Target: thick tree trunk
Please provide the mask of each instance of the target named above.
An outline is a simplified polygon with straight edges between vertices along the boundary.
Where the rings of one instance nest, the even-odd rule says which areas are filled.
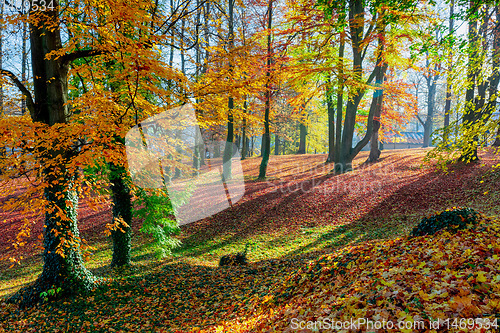
[[[299,148],[297,152],[297,154],[306,154],[306,142],[307,132],[307,128],[304,123],[300,123],[299,126]]]
[[[342,140],[339,159],[335,164],[335,173],[344,173],[352,170],[352,160],[354,157],[352,154],[352,147],[357,110],[364,93],[359,89],[354,91],[348,100],[346,107],[346,111],[344,123],[344,128],[342,132]],[[362,64],[362,47],[363,31],[364,27],[357,20],[364,22],[364,8],[363,1],[359,0],[349,0],[349,27],[351,35],[352,45],[352,73],[361,80],[363,71]]]
[[[379,148],[379,131],[381,124],[380,120],[382,107],[383,103],[383,90],[379,88],[374,93],[372,100],[372,105],[375,105],[374,109],[373,122],[373,127],[372,134],[370,140],[370,153],[368,158],[366,162],[370,163],[375,162],[379,159],[381,152]],[[378,86],[383,83],[383,81],[387,67],[385,64],[379,71],[376,82]]]
[[[219,158],[221,155],[220,146],[220,142],[216,140],[215,142],[214,140],[214,156],[212,157],[216,158]]]
[[[223,156],[223,173],[224,179],[232,179],[232,162],[233,150],[234,128],[234,123],[232,114],[229,114],[228,118],[227,127],[227,136]],[[233,107],[233,98],[230,96],[229,101],[230,111]]]
[[[113,205],[113,220],[122,219],[128,226],[121,224],[118,229],[112,231],[113,247],[113,255],[111,265],[113,267],[118,267],[131,264],[131,244],[132,230],[131,226],[132,220],[132,198],[131,191],[127,177],[127,170],[122,166],[110,163],[109,166],[111,172],[110,177]]]
[[[33,305],[41,301],[40,293],[61,288],[59,295],[64,296],[79,293],[89,292],[97,286],[95,278],[84,266],[78,241],[79,233],[77,222],[78,196],[72,187],[73,179],[69,176],[68,171],[61,166],[57,173],[64,175],[58,179],[58,184],[50,186],[46,189],[44,194],[50,206],[54,208],[54,213],[47,213],[44,222],[44,249],[43,256],[44,262],[42,274],[38,278],[33,285],[23,288],[11,298],[10,302],[18,303],[22,308]],[[44,170],[44,177],[47,182],[53,184],[56,179],[53,175],[53,169]],[[58,247],[62,241],[72,241],[76,241],[76,245],[72,245],[68,247],[63,246],[63,257],[60,253]],[[59,215],[56,206],[66,214],[64,219]]]

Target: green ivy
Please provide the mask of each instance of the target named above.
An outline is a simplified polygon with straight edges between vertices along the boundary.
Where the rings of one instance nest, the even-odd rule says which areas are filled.
[[[411,235],[413,237],[427,235],[433,235],[438,231],[444,229],[453,232],[467,228],[478,223],[480,219],[480,214],[472,209],[470,208],[453,208],[442,212],[427,218],[423,218],[419,224],[412,230]]]

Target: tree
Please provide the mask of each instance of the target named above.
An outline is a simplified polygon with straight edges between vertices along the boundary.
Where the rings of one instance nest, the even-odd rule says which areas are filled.
[[[65,138],[55,138],[51,149],[43,145],[44,133],[37,136],[36,150],[42,169],[42,177],[45,184],[43,193],[46,200],[44,230],[44,259],[43,272],[34,285],[23,289],[10,300],[19,301],[23,306],[30,305],[39,300],[41,292],[53,288],[63,288],[64,293],[69,293],[92,290],[96,285],[96,279],[84,266],[80,250],[77,216],[78,197],[75,186],[76,170],[66,167],[74,155],[72,149],[73,143],[64,142]],[[69,65],[72,60],[91,55],[91,51],[79,51],[68,53],[56,59],[46,55],[61,52],[62,44],[59,22],[59,2],[55,0],[53,9],[44,12],[30,11],[30,35],[32,66],[34,85],[34,98],[22,83],[12,73],[2,70],[0,73],[11,78],[25,96],[32,121],[43,124],[42,128],[44,132],[55,131],[68,121],[70,111],[67,104],[68,87],[67,82]]]

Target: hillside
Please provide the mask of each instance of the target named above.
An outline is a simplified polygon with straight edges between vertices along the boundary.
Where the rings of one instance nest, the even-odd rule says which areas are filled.
[[[108,202],[93,211],[84,200],[80,209],[81,231],[88,242],[97,248],[87,263],[97,274],[118,277],[102,291],[89,298],[82,297],[54,302],[20,313],[13,306],[2,305],[0,329],[11,331],[75,331],[90,332],[115,330],[124,332],[141,331],[177,332],[200,331],[247,332],[292,330],[292,319],[314,322],[324,317],[344,321],[353,318],[370,318],[374,321],[433,322],[443,313],[451,326],[454,318],[478,318],[500,313],[500,272],[497,261],[500,250],[497,240],[500,232],[495,216],[499,214],[499,174],[491,167],[500,160],[488,152],[482,152],[481,163],[464,166],[453,166],[446,174],[432,166],[421,166],[426,150],[416,150],[384,151],[380,162],[366,167],[361,164],[366,158],[365,152],[356,159],[353,172],[341,175],[329,175],[331,167],[323,164],[325,155],[272,156],[267,181],[256,180],[260,158],[243,161],[247,189],[243,199],[227,210],[205,219],[182,227],[183,246],[170,259],[158,261],[150,256],[147,237],[136,232],[133,254],[135,265],[129,278],[123,272],[109,271],[110,243],[103,234],[104,226],[110,219]],[[483,221],[475,228],[452,235],[441,232],[436,235],[409,239],[407,234],[423,217],[454,206],[471,207],[493,218]],[[11,270],[8,263],[2,263],[1,292],[5,296],[35,278],[40,269],[40,260],[36,246],[37,233],[33,232],[21,253],[27,258]],[[16,251],[7,248],[23,222],[23,216],[3,211],[0,219],[4,221],[0,244],[1,257],[11,257]],[[242,249],[248,241],[254,244],[250,257],[251,267],[230,269],[216,267],[220,256]],[[135,221],[134,230],[139,229],[140,221]],[[38,221],[34,231],[42,229]]]

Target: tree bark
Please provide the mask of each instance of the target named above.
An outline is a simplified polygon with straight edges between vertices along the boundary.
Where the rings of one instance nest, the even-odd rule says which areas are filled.
[[[444,123],[443,141],[446,145],[448,140],[449,135],[450,115],[451,110],[452,88],[452,80],[453,58],[453,53],[450,49],[448,56],[448,70],[447,77],[446,94],[446,98],[444,112]],[[454,17],[453,19],[454,11],[454,0],[451,0],[450,5],[449,30],[449,34],[453,34],[454,24]]]
[[[266,75],[267,79],[265,88],[266,90],[265,115],[264,113],[264,140],[265,144],[263,147],[261,164],[260,165],[258,178],[263,180],[266,176],[267,169],[270,153],[270,113],[271,91],[270,81],[271,69],[271,60],[272,52],[271,39],[272,17],[273,13],[272,0],[268,0],[268,20],[267,53],[267,62]]]
[[[437,81],[439,77],[436,73],[437,73],[438,66],[436,63],[432,72],[429,68],[430,65],[428,57],[427,60],[427,67],[428,73],[426,77],[428,93],[427,96],[427,115],[426,120],[424,124],[424,136],[423,147],[425,148],[431,146],[431,136],[433,129],[433,120],[435,108],[435,100],[437,85]]]
[[[373,122],[373,128],[372,135],[370,141],[370,153],[367,162],[371,163],[375,162],[379,159],[381,152],[379,148],[379,131],[381,124],[380,120],[384,94],[380,86],[384,81],[385,74],[387,69],[387,63],[382,65],[381,64],[376,77],[376,86],[379,87],[375,91],[372,100],[372,105],[375,105],[374,111]],[[383,59],[377,59],[381,61]]]
[[[345,39],[344,32],[341,32],[340,38],[339,53],[339,57],[337,69],[338,75],[338,84],[336,109],[337,115],[336,122],[335,145],[334,160],[336,164],[340,163],[341,159],[342,130],[343,114],[343,104],[344,82],[343,74],[344,60],[343,62],[345,43]]]
[[[123,166],[110,163],[109,166],[111,172],[110,177],[113,205],[112,213],[114,221],[121,218],[128,226],[121,224],[118,229],[112,231],[111,235],[113,240],[113,253],[111,267],[118,267],[131,264],[131,244],[132,230],[131,226],[132,220],[132,198],[131,191],[128,180],[127,171]]]
[[[226,140],[223,158],[223,175],[224,179],[231,179],[232,175],[232,162],[233,150],[234,128],[234,121],[233,117],[234,101],[233,97],[230,92],[228,100],[228,107],[227,138]],[[228,40],[229,48],[229,52],[232,52],[234,47],[234,0],[229,0],[229,42]],[[229,62],[229,72],[232,73],[233,64],[231,59]],[[229,55],[232,57],[232,54]]]
[[[326,96],[328,115],[328,155],[326,163],[330,163],[334,162],[335,138],[335,110],[332,95],[333,93],[332,88],[333,90],[330,74],[327,78],[326,89]]]
[[[354,158],[352,145],[356,120],[356,116],[359,104],[365,92],[357,88],[351,95],[347,102],[344,124],[344,128],[342,132],[342,140],[340,148],[340,152],[339,161],[335,163],[335,173],[344,173],[352,170],[352,159]],[[362,47],[364,24],[359,24],[359,22],[364,22],[364,9],[363,1],[359,0],[349,0],[349,28],[351,33],[352,47],[352,70],[353,74],[357,79],[361,80],[363,71],[362,64]]]
[[[347,102],[342,139],[340,150],[340,156],[338,162],[336,160],[334,171],[336,173],[344,173],[352,170],[352,161],[354,158],[369,141],[373,132],[373,119],[376,107],[373,101],[368,115],[367,124],[367,130],[364,137],[352,148],[357,113],[359,105],[367,89],[357,89],[353,89]],[[363,71],[362,64],[364,56],[365,44],[365,38],[363,37],[364,29],[364,24],[359,24],[364,21],[365,9],[363,0],[349,0],[349,26],[352,44],[352,71],[357,80],[361,81],[363,77]],[[369,85],[382,65],[382,61],[379,61],[365,83]],[[379,31],[384,31],[385,27],[384,23],[376,23],[382,25],[375,28]],[[382,56],[379,51],[377,57]]]
[[[465,113],[462,120],[462,124],[465,128],[474,126],[478,116],[476,112],[477,108],[475,95],[476,85],[476,81],[480,72],[478,61],[479,55],[479,36],[477,20],[473,17],[470,17],[468,23],[468,38],[469,42],[467,76],[467,81],[468,81],[465,99]],[[479,160],[478,159],[477,151],[478,141],[478,136],[470,131],[468,132],[472,134],[466,135],[464,139],[461,155],[458,160],[467,163]],[[470,11],[475,7],[475,1],[471,0],[469,4]],[[477,87],[479,91],[481,87]]]
[[[247,129],[247,122],[246,115],[248,111],[248,102],[246,98],[245,98],[244,102],[243,111],[243,119],[242,138],[242,145],[241,160],[242,160],[246,159],[248,151],[248,139],[246,131]]]
[[[299,125],[299,148],[297,152],[297,154],[306,154],[306,143],[307,131],[307,127],[301,122]]]

